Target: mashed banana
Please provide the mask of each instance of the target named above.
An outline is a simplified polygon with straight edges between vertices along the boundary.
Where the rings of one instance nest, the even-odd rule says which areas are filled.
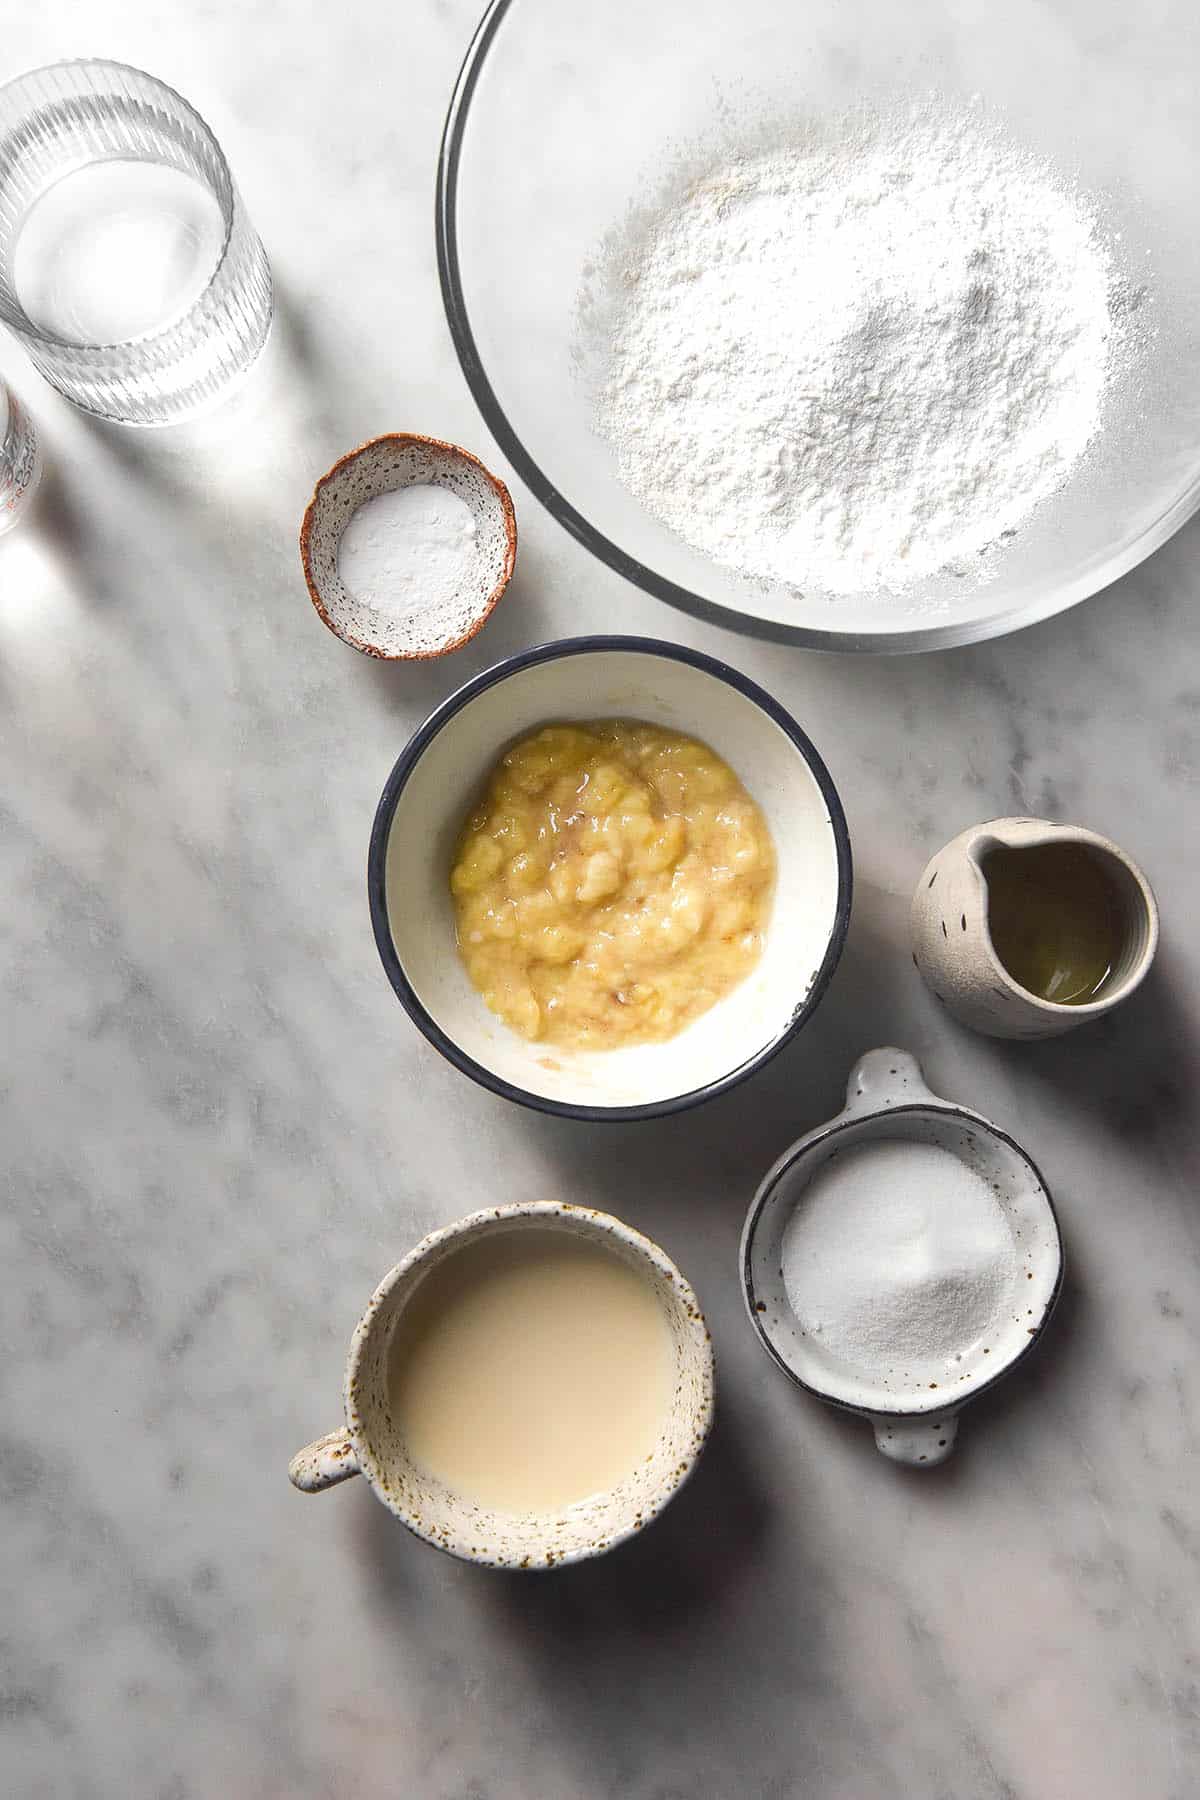
[[[460,839],[451,874],[459,949],[472,980],[491,1010],[523,1036],[566,1048],[605,1048],[666,1039],[704,1012],[748,974],[760,956],[771,903],[775,864],[773,845],[762,814],[728,765],[705,744],[669,729],[620,719],[547,727],[517,742],[499,761]]]

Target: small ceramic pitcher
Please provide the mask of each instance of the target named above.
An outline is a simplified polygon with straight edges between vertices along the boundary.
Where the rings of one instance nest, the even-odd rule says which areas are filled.
[[[1158,942],[1158,914],[1154,895],[1143,873],[1115,843],[1087,829],[1028,818],[1000,818],[963,831],[932,858],[920,878],[912,903],[911,922],[914,963],[931,989],[960,1021],[993,1037],[1033,1039],[1058,1035],[1108,1012],[1135,990],[1151,966]],[[1119,957],[1092,1000],[1068,1005],[1045,999],[1018,984],[999,958],[991,936],[985,859],[993,850],[1030,851],[1050,845],[1080,845],[1102,864],[1121,909],[1123,940]]]

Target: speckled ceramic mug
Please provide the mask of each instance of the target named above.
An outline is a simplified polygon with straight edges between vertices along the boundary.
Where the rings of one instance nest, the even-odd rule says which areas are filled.
[[[346,1365],[344,1393],[346,1425],[307,1446],[291,1460],[289,1478],[302,1492],[317,1493],[361,1472],[384,1505],[417,1536],[460,1558],[490,1566],[526,1570],[551,1568],[588,1559],[611,1549],[649,1524],[687,1480],[707,1440],[714,1410],[714,1362],[711,1339],[692,1288],[664,1252],[649,1239],[608,1214],[563,1203],[531,1202],[478,1211],[424,1238],[379,1284],[353,1334]],[[504,1513],[476,1505],[413,1464],[389,1413],[387,1372],[391,1340],[404,1308],[430,1271],[469,1242],[531,1228],[567,1231],[601,1244],[645,1277],[661,1304],[670,1330],[675,1360],[672,1400],[653,1455],[613,1489],[552,1513]]]

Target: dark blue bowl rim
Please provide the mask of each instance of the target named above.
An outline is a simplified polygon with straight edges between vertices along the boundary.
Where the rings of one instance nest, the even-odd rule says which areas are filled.
[[[823,997],[842,953],[849,924],[853,882],[850,840],[843,807],[825,764],[806,733],[769,693],[737,669],[702,652],[656,639],[631,636],[589,635],[547,642],[516,653],[473,677],[441,703],[413,733],[387,779],[375,814],[368,851],[368,895],[373,933],[386,974],[408,1015],[434,1047],[458,1070],[498,1096],[554,1116],[594,1122],[643,1120],[682,1112],[731,1088],[771,1060],[796,1035]],[[446,725],[478,695],[528,667],[569,656],[598,652],[652,655],[689,665],[726,683],[765,712],[794,744],[821,790],[834,840],[838,872],[838,899],[828,944],[816,977],[786,1026],[749,1058],[719,1078],[687,1093],[635,1106],[601,1106],[563,1102],[539,1095],[501,1078],[464,1052],[427,1011],[407,978],[392,939],[386,903],[386,852],[393,816],[402,791],[427,747]]]

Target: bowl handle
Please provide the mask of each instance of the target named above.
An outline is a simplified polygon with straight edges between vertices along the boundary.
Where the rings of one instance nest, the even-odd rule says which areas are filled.
[[[854,1065],[847,1080],[845,1112],[850,1113],[872,1113],[895,1105],[934,1102],[943,1105],[927,1086],[919,1062],[911,1053],[896,1047],[885,1046],[868,1051]]]
[[[927,1417],[911,1418],[899,1415],[871,1414],[870,1420],[874,1430],[876,1447],[883,1455],[896,1462],[913,1467],[932,1467],[945,1461],[953,1451],[959,1422],[955,1415],[943,1415],[933,1420]]]
[[[288,1471],[290,1481],[299,1490],[308,1493],[320,1492],[359,1473],[360,1468],[348,1430],[343,1427],[326,1435],[303,1448],[291,1460]]]

